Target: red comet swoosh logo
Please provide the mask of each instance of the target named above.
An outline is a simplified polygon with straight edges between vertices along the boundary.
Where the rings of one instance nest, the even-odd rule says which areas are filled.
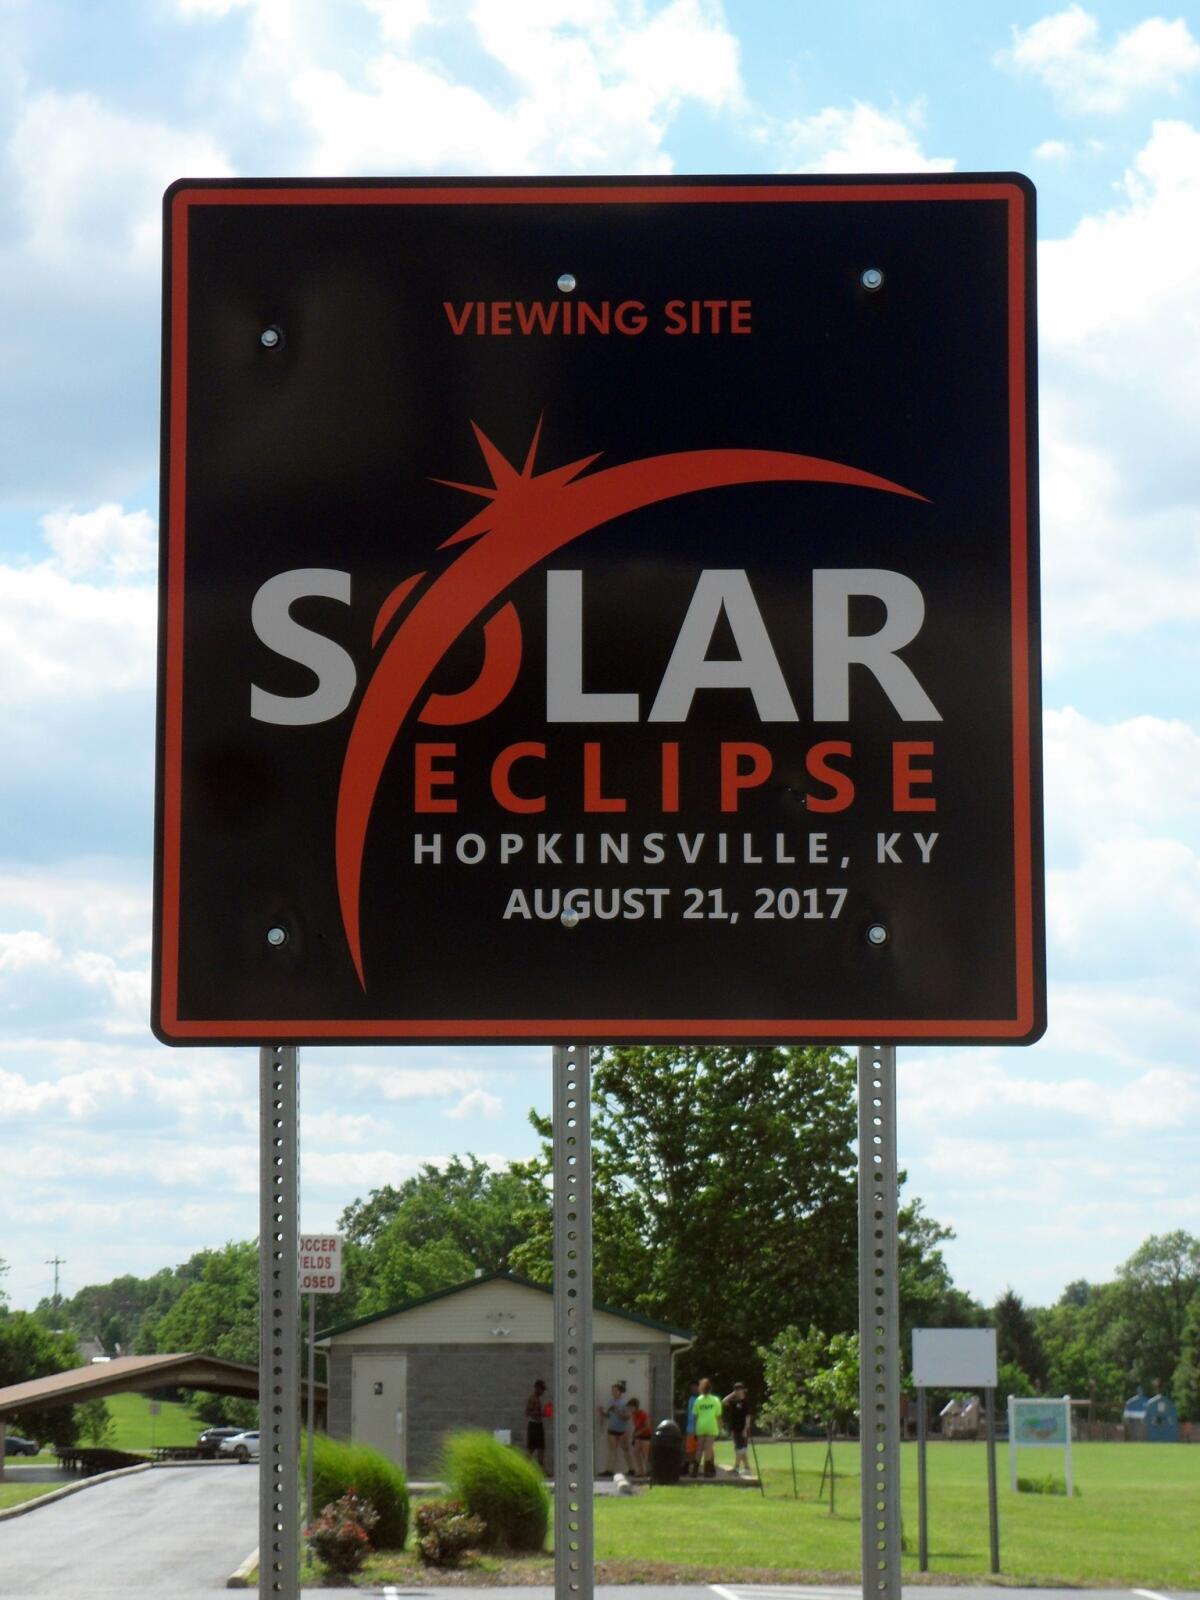
[[[348,741],[338,795],[335,840],[337,881],[344,930],[361,986],[366,989],[361,941],[360,906],[362,865],[369,822],[384,768],[401,728],[435,669],[460,635],[515,581],[578,537],[635,510],[672,498],[716,487],[772,481],[821,482],[874,489],[920,500],[925,498],[890,480],[826,459],[772,450],[718,449],[672,453],[632,461],[580,476],[598,457],[594,455],[542,473],[534,473],[540,422],[522,469],[517,471],[474,423],[475,432],[494,483],[489,488],[452,484],[488,500],[490,504],[443,543],[443,548],[475,540],[420,596],[384,650],[364,692]]]

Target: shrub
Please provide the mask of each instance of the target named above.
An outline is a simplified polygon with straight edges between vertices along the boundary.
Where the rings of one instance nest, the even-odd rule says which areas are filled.
[[[406,1541],[409,1523],[409,1495],[404,1472],[381,1453],[364,1445],[332,1439],[317,1433],[314,1437],[314,1471],[313,1504],[319,1506],[336,1501],[350,1491],[369,1502],[379,1515],[373,1541],[379,1548],[402,1549]]]
[[[1019,1493],[1066,1496],[1066,1481],[1051,1474],[1039,1477],[1020,1476],[1017,1480],[1017,1488]],[[1077,1486],[1074,1492],[1077,1497],[1080,1492]]]
[[[541,1468],[527,1457],[484,1432],[467,1432],[449,1436],[444,1445],[441,1475],[470,1513],[481,1518],[486,1526],[485,1547],[527,1551],[541,1550],[549,1526],[550,1502]]]
[[[482,1545],[486,1537],[486,1526],[480,1517],[468,1513],[461,1501],[433,1501],[418,1505],[414,1514],[418,1549],[425,1564],[438,1567],[456,1567],[467,1550]]]
[[[339,1574],[350,1574],[361,1570],[372,1548],[369,1533],[378,1521],[378,1514],[370,1503],[352,1493],[347,1493],[334,1503],[326,1504],[317,1520],[305,1530],[312,1550],[327,1568]]]

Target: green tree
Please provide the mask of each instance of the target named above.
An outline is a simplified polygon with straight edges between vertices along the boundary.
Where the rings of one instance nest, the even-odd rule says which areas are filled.
[[[0,1388],[72,1369],[80,1363],[73,1334],[56,1334],[47,1329],[35,1315],[26,1312],[6,1310],[0,1317]],[[77,1424],[71,1406],[55,1407],[35,1407],[12,1414],[8,1420],[12,1430],[40,1441],[68,1447],[77,1439]]]
[[[857,1226],[855,1064],[843,1051],[829,1048],[680,1046],[606,1048],[595,1057],[593,1082],[594,1278],[597,1299],[691,1329],[698,1342],[679,1362],[680,1378],[711,1373],[721,1385],[738,1376],[758,1385],[758,1352],[785,1323],[851,1331],[857,1324]],[[914,1302],[948,1292],[949,1273],[931,1254],[947,1234],[915,1204],[905,1207],[902,1253]],[[516,1269],[547,1283],[551,1272],[551,1217],[546,1208],[531,1215],[529,1238],[511,1254]],[[545,1141],[542,1158],[522,1173],[531,1186],[543,1191],[551,1167],[549,1119],[530,1118]]]
[[[143,1324],[141,1335],[142,1353],[202,1353],[253,1366],[258,1365],[259,1323],[258,1247],[254,1241],[228,1243],[220,1249],[201,1252],[190,1261],[196,1275],[161,1316]],[[234,1398],[183,1391],[200,1417],[211,1423],[231,1422],[253,1427],[256,1417],[254,1403]]]
[[[605,1048],[594,1060],[593,1105],[595,1283],[597,1298],[692,1329],[697,1345],[680,1363],[681,1377],[707,1372],[726,1382],[736,1375],[755,1380],[756,1352],[785,1321],[851,1328],[856,1320],[856,1226],[854,1064],[837,1048],[685,1046]],[[531,1275],[549,1279],[549,1216],[516,1256]],[[540,1171],[550,1169],[548,1147]]]
[[[108,1406],[103,1398],[95,1398],[74,1407],[81,1437],[91,1446],[99,1447],[111,1444],[116,1434],[116,1425]]]
[[[832,1444],[838,1428],[844,1428],[859,1405],[860,1358],[858,1334],[835,1333],[831,1338],[812,1325],[805,1335],[794,1325],[782,1330],[769,1346],[759,1348],[767,1398],[760,1417],[771,1427],[784,1427],[790,1434],[810,1419],[820,1422],[826,1431],[827,1449],[822,1479],[830,1482],[830,1516],[836,1510],[836,1482]]]
[[[1182,1357],[1185,1326],[1200,1287],[1200,1239],[1183,1230],[1148,1237],[1117,1271],[1119,1324],[1113,1331],[1113,1345],[1131,1386],[1138,1383],[1149,1393],[1169,1385]]]
[[[989,1320],[986,1310],[967,1293],[955,1287],[940,1247],[942,1243],[955,1237],[953,1230],[944,1227],[926,1214],[921,1199],[914,1197],[900,1204],[898,1215],[898,1250],[900,1334],[901,1352],[910,1352],[913,1328],[965,1328],[986,1326]]]
[[[1113,1329],[1117,1321],[1115,1285],[1092,1285],[1080,1280],[1067,1286],[1056,1305],[1032,1313],[1047,1364],[1046,1388],[1049,1393],[1070,1395],[1090,1400],[1089,1420],[1118,1420],[1129,1389],[1121,1364],[1113,1354]]]
[[[471,1278],[474,1272],[488,1273],[509,1268],[514,1249],[528,1235],[532,1211],[549,1215],[549,1199],[543,1187],[530,1177],[527,1169],[513,1164],[498,1171],[469,1153],[465,1160],[455,1155],[443,1168],[428,1164],[398,1188],[388,1186],[372,1191],[368,1199],[355,1201],[342,1215],[340,1225],[347,1238],[346,1263],[349,1294],[338,1304],[325,1308],[324,1321],[330,1326],[343,1317],[369,1314]],[[352,1298],[353,1310],[344,1302]]]
[[[1195,1295],[1192,1300],[1183,1331],[1180,1359],[1173,1374],[1172,1393],[1181,1419],[1200,1423],[1200,1295]]]
[[[143,1332],[146,1339],[153,1339],[153,1350],[160,1352],[199,1352],[246,1364],[258,1364],[258,1247],[254,1241],[228,1243],[220,1249],[199,1253],[202,1263],[199,1277],[187,1287],[167,1311]]]
[[[1047,1376],[1047,1363],[1038,1335],[1034,1320],[1019,1296],[1010,1287],[997,1301],[993,1309],[992,1318],[997,1334],[997,1354],[1000,1365],[1007,1363],[1023,1372],[1035,1386],[1044,1383]]]

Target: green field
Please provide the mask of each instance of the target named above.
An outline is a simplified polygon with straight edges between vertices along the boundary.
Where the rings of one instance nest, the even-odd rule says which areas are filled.
[[[601,1581],[779,1581],[856,1580],[859,1566],[858,1446],[837,1445],[837,1515],[830,1517],[827,1498],[818,1498],[824,1444],[806,1444],[795,1447],[799,1498],[794,1500],[787,1445],[759,1448],[766,1492],[710,1486],[649,1489],[631,1498],[599,1496],[595,1502],[595,1554]],[[1001,1582],[1035,1585],[1195,1588],[1200,1578],[1200,1448],[1087,1443],[1073,1448],[1077,1498],[1011,1493],[1006,1446],[997,1447]],[[989,1551],[985,1445],[935,1442],[929,1448],[929,1579],[989,1578]],[[901,1451],[905,1578],[917,1575],[916,1445],[907,1443]],[[421,1582],[422,1569],[413,1554],[373,1558],[368,1582]],[[508,1581],[550,1582],[550,1564],[545,1557],[506,1564]],[[1039,1477],[1062,1466],[1058,1452],[1021,1452],[1020,1472]],[[732,1461],[728,1444],[719,1447],[719,1460]]]
[[[1195,1587],[1200,1573],[1200,1448],[1086,1443],[1073,1449],[1076,1498],[1011,1493],[1006,1445],[997,1449],[1001,1569],[1005,1579],[1060,1584]],[[786,1445],[759,1448],[767,1497],[747,1490],[657,1489],[634,1499],[601,1499],[596,1502],[596,1559],[626,1559],[652,1551],[663,1561],[853,1573],[859,1565],[858,1448],[849,1444],[836,1447],[839,1472],[837,1516],[817,1496],[824,1445],[796,1446],[800,1500],[794,1500]],[[985,1445],[936,1442],[928,1448],[929,1572],[948,1576],[987,1575],[989,1558]],[[906,1542],[905,1571],[917,1571],[916,1445],[902,1449],[902,1516]],[[1062,1466],[1059,1452],[1022,1452],[1019,1470],[1038,1476]]]
[[[115,1435],[109,1442],[112,1447],[135,1452],[149,1451],[156,1446],[193,1445],[207,1424],[194,1416],[189,1406],[171,1402],[159,1402],[160,1410],[157,1416],[150,1415],[151,1401],[141,1394],[126,1393],[109,1396],[106,1403],[116,1425]]]
[[[60,1486],[52,1483],[21,1484],[13,1482],[10,1478],[0,1483],[0,1511],[47,1493]]]

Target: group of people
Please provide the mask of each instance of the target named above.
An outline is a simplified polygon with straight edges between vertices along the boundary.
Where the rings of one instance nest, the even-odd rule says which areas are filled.
[[[739,1381],[723,1400],[713,1393],[711,1379],[704,1377],[690,1384],[687,1412],[685,1444],[685,1469],[690,1476],[715,1476],[715,1446],[723,1421],[728,1423],[735,1450],[734,1471],[749,1473],[749,1435],[753,1414],[745,1384]]]
[[[748,1443],[753,1413],[745,1384],[739,1381],[723,1400],[713,1393],[711,1378],[705,1377],[691,1383],[688,1400],[685,1439],[685,1471],[692,1476],[715,1476],[715,1446],[723,1422],[727,1422],[735,1449],[734,1472],[749,1472]],[[629,1476],[649,1476],[652,1430],[649,1416],[637,1396],[627,1396],[623,1383],[613,1383],[610,1398],[597,1406],[598,1417],[605,1430],[607,1455],[602,1477],[612,1477],[620,1462]],[[545,1468],[545,1419],[552,1414],[544,1381],[538,1378],[525,1405],[527,1452]]]

